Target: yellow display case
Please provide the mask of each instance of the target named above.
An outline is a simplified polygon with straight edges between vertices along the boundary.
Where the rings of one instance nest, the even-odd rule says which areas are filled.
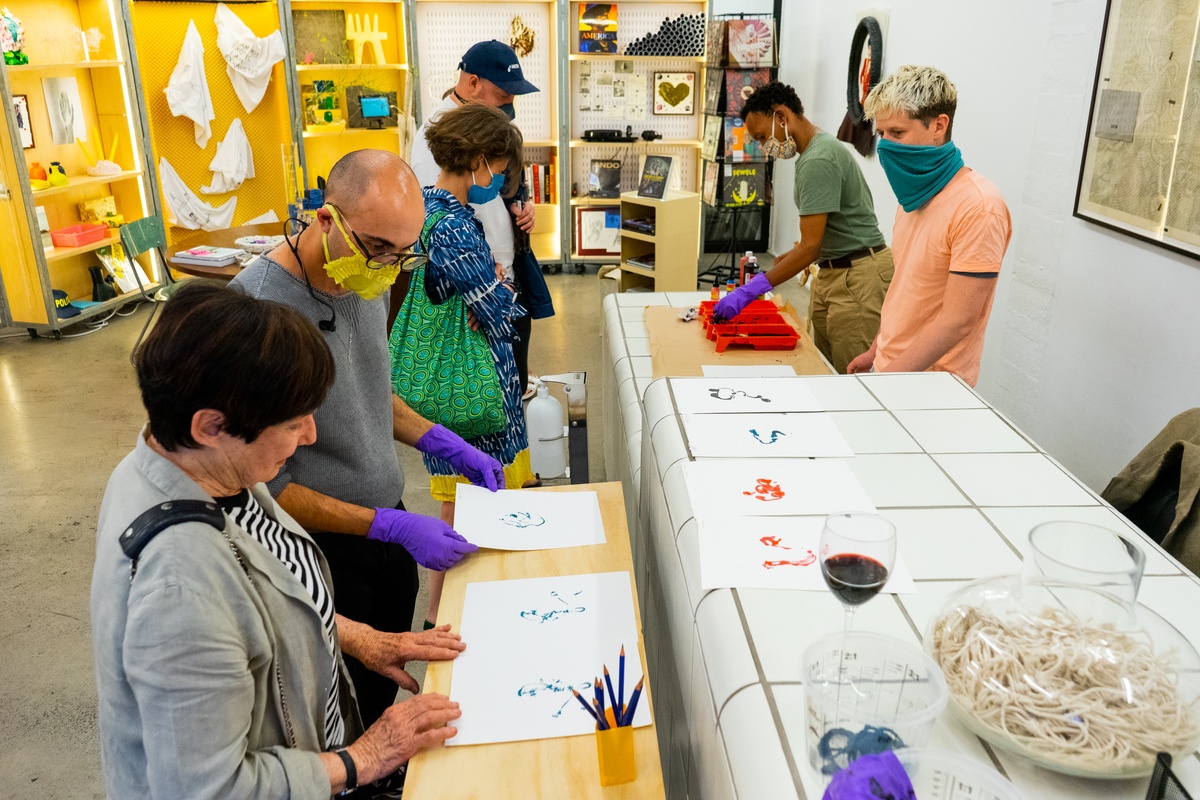
[[[139,114],[129,62],[129,47],[116,0],[11,0],[6,7],[24,25],[26,65],[5,65],[0,71],[6,123],[0,126],[0,232],[0,275],[3,287],[3,323],[28,329],[32,335],[47,333],[60,338],[62,328],[110,312],[142,296],[136,290],[84,308],[79,315],[62,321],[57,318],[52,289],[64,291],[72,301],[92,301],[92,281],[87,268],[101,265],[95,251],[117,242],[117,231],[108,231],[100,241],[75,247],[45,248],[39,230],[39,208],[52,230],[80,224],[79,203],[111,196],[120,215],[128,222],[145,217],[152,207]],[[52,161],[61,164],[68,178],[66,185],[34,190],[28,168],[36,162],[48,170]],[[88,176],[89,159],[74,138],[81,138],[93,154],[111,155],[121,172],[108,176]],[[139,259],[154,291],[162,266],[151,253]]]

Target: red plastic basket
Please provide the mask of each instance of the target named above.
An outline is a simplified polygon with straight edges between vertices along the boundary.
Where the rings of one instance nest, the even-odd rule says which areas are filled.
[[[105,238],[107,229],[104,224],[83,223],[51,231],[52,242],[55,247],[78,247],[100,241]]]

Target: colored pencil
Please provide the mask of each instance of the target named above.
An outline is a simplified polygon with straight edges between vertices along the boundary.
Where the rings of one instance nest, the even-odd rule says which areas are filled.
[[[600,730],[608,730],[610,726],[608,725],[601,702],[602,701],[594,700],[595,709],[598,714],[598,724]]]
[[[593,719],[599,723],[600,722],[591,706],[589,706],[586,700],[582,697],[578,691],[572,688],[572,693]]]
[[[631,725],[642,690],[644,682],[644,677],[638,681],[633,691],[627,708],[620,723],[623,727]]]
[[[599,718],[604,719],[605,717],[605,705],[604,690],[600,682],[599,678],[595,678],[594,691],[599,713]]]
[[[613,689],[610,673],[605,665],[603,669],[604,679],[606,685],[609,698],[615,719],[619,720],[622,713],[622,710],[618,703],[617,697]]]
[[[624,691],[625,675],[625,647],[622,645],[620,653],[619,666],[619,692],[618,696],[619,710],[616,712],[619,719],[624,716],[625,708],[625,695]]]

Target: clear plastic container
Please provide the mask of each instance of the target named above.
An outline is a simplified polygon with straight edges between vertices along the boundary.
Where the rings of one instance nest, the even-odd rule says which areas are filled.
[[[826,780],[861,755],[892,749],[924,745],[947,702],[947,688],[937,665],[917,646],[894,638],[871,633],[831,634],[812,643],[805,651],[802,666],[806,697],[807,747],[809,763],[814,772]]]
[[[964,797],[973,800],[1024,800],[1024,796],[1018,789],[991,766],[962,755],[932,748],[907,748],[895,752],[913,785],[915,796],[921,800],[959,800]]]
[[[1076,584],[1013,575],[977,581],[952,594],[930,624],[924,644],[944,674],[955,714],[981,738],[1050,769],[1072,775],[1097,778],[1128,778],[1151,774],[1158,751],[1178,756],[1193,752],[1200,741],[1200,656],[1178,630],[1144,606],[1126,603],[1108,592]]]

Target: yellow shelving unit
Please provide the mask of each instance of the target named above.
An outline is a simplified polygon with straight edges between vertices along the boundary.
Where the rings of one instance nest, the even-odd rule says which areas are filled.
[[[662,199],[639,197],[636,192],[624,192],[620,197],[621,243],[619,291],[637,287],[654,292],[677,291],[696,291],[699,249],[700,195],[693,192],[670,192]],[[649,234],[626,229],[625,222],[631,219],[649,220],[656,232]]]
[[[0,316],[5,324],[28,329],[30,333],[60,336],[63,328],[111,311],[141,297],[136,291],[84,308],[76,318],[58,320],[51,289],[64,290],[72,301],[91,301],[93,284],[87,268],[101,265],[94,251],[117,242],[115,231],[98,243],[72,248],[44,248],[39,232],[38,210],[43,211],[52,230],[80,223],[78,203],[112,195],[118,212],[129,222],[151,214],[154,191],[149,183],[134,78],[129,65],[130,52],[118,0],[8,0],[7,7],[22,23],[26,33],[24,51],[31,63],[0,68],[6,124],[0,125],[0,174],[5,190],[0,195],[0,272],[3,288]],[[107,154],[113,148],[114,161],[125,169],[117,175],[95,177],[87,175],[88,161],[73,139],[82,132],[89,147]],[[28,167],[35,161],[45,168],[58,161],[68,176],[68,185],[32,191]],[[74,130],[69,143],[55,142],[54,130],[67,124],[59,108],[51,109],[46,102],[47,88],[66,93]],[[151,282],[147,290],[157,289],[161,265],[148,253],[139,260]],[[13,97],[23,97],[27,113],[18,124]],[[32,134],[32,146],[25,148],[21,132]],[[71,99],[77,90],[78,105]]]

